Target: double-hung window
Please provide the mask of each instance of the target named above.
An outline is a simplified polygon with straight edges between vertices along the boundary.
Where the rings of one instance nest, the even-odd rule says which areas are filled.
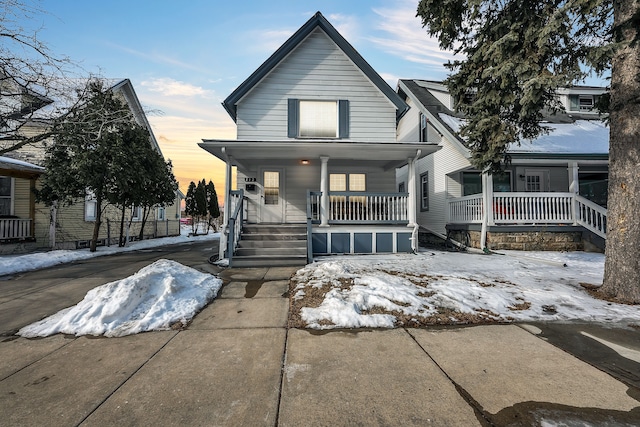
[[[429,180],[428,171],[420,175],[420,211],[429,211]]]
[[[349,100],[310,100],[288,99],[288,137],[293,138],[319,138],[323,139],[330,138],[348,138],[349,134]]]
[[[142,208],[139,206],[134,206],[132,209],[132,214],[131,220],[134,221],[142,221]]]
[[[0,177],[0,216],[5,215],[12,215],[12,177]]]
[[[166,219],[166,211],[165,207],[157,207],[156,212],[158,221],[165,221]]]
[[[85,197],[85,221],[95,221],[97,213],[97,203],[94,193],[89,191]]]

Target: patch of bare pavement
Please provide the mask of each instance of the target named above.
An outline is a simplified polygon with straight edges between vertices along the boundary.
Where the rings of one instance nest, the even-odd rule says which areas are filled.
[[[627,378],[615,379],[615,373],[583,357],[577,350],[561,349],[555,344],[572,342],[571,325],[493,325],[410,329],[314,331],[289,327],[288,281],[295,268],[226,269],[219,273],[225,283],[219,296],[183,330],[146,333],[122,338],[78,338],[58,335],[34,341],[10,336],[0,339],[0,425],[60,425],[212,425],[301,426],[351,425],[518,426],[543,425],[640,426],[640,392],[636,382],[640,369],[636,355],[638,330],[609,334],[594,329],[576,328],[574,333],[586,340],[581,351],[586,354],[602,345],[623,359],[618,359],[600,348],[601,359],[626,372]]]

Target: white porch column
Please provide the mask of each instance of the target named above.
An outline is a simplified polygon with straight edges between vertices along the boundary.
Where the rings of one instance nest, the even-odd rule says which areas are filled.
[[[328,165],[329,156],[320,156],[321,164],[321,168],[320,189],[322,193],[320,203],[320,227],[328,227],[329,192]]]
[[[219,248],[219,259],[223,259],[225,250],[227,246],[227,233],[232,232],[228,230],[228,223],[231,212],[231,201],[230,192],[232,187],[231,183],[232,177],[232,159],[228,156],[226,163],[225,195],[224,211],[223,216],[222,232],[220,233]]]
[[[580,193],[579,192],[579,177],[578,170],[579,172],[578,163],[575,161],[569,162],[568,166],[569,182],[569,192],[576,194]]]
[[[417,208],[416,210],[417,202],[416,179],[415,158],[408,158],[408,172],[407,189],[409,194],[408,199],[408,213],[409,227],[414,227],[417,222]]]
[[[575,194],[575,195],[579,194],[579,170],[577,161],[573,161],[568,163],[569,185],[569,192]],[[577,201],[574,196],[572,203],[572,209],[573,225],[577,225],[578,211]]]
[[[483,207],[481,237],[481,249],[486,249],[487,247],[486,241],[487,235],[487,229],[488,225],[494,225],[493,214],[493,177],[486,170],[482,172],[482,193]]]

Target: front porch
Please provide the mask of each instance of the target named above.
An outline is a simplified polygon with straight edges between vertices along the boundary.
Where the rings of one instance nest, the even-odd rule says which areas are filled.
[[[575,250],[581,247],[572,243],[585,240],[602,249],[606,240],[607,210],[593,202],[575,193],[536,193],[504,192],[505,193],[481,194],[449,199],[447,213],[447,228],[448,234],[470,246],[480,248],[487,247],[487,243],[482,241],[484,233],[484,239],[489,241],[489,247],[493,249],[562,250]]]
[[[208,140],[199,145],[226,163],[227,178],[224,235],[220,238],[225,250],[220,256],[229,258],[231,263],[243,234],[243,224],[271,224],[302,225],[307,227],[307,262],[311,262],[314,255],[356,253],[405,252],[417,250],[417,236],[415,162],[439,149],[435,143],[398,143],[342,142],[318,140],[290,141],[230,141]],[[406,183],[406,191],[397,192],[395,169],[407,164],[414,178]],[[235,173],[237,190],[232,189],[231,178]]]

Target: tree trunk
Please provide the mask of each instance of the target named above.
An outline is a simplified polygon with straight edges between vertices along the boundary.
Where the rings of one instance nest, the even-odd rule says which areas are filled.
[[[126,208],[123,204],[121,212],[120,228],[119,237],[119,241],[118,245],[119,247],[123,247],[125,246],[124,237],[124,228],[125,214]]]
[[[94,224],[93,234],[92,238],[90,242],[90,252],[95,252],[97,249],[97,241],[99,236],[99,232],[101,224],[102,208],[101,203],[102,205],[102,199],[99,195],[96,199],[96,216]]]
[[[624,45],[615,55],[612,65],[611,89],[610,131],[607,235],[604,280],[599,292],[620,302],[640,303],[640,222],[637,218],[640,214],[640,180],[637,175],[640,160],[640,43]],[[616,26],[629,21],[640,6],[640,0],[616,0],[614,4],[614,22]],[[629,42],[637,36],[637,27],[632,25],[621,32],[624,41]]]
[[[151,211],[151,207],[147,208],[148,207],[143,207],[143,212],[141,226],[139,234],[139,240],[142,241],[144,237],[144,229],[149,215]]]

